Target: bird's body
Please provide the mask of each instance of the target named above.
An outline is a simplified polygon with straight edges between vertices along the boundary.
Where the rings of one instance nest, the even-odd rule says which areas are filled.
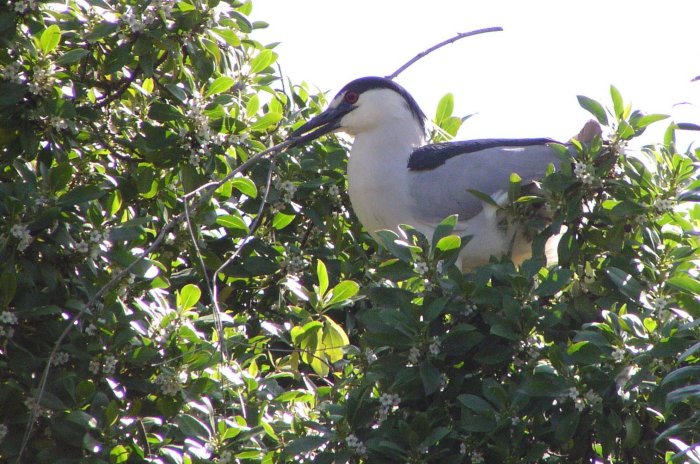
[[[430,238],[438,224],[448,215],[459,214],[456,234],[473,236],[460,255],[462,269],[469,269],[487,262],[493,256],[510,255],[514,261],[521,261],[530,254],[530,245],[520,230],[519,225],[505,220],[495,207],[480,200],[468,190],[481,191],[504,204],[511,173],[517,173],[525,184],[543,177],[549,164],[558,165],[560,161],[548,144],[554,141],[547,139],[490,139],[426,145],[423,113],[410,95],[394,82],[384,78],[368,77],[352,81],[337,94],[326,111],[294,132],[300,143],[334,130],[341,130],[355,137],[348,160],[348,188],[353,209],[364,227],[375,237],[377,231],[386,229],[398,232],[400,224],[409,224]]]

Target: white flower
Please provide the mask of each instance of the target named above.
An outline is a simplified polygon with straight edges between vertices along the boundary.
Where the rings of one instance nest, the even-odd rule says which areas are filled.
[[[7,326],[0,326],[0,338],[5,337],[3,338],[11,339],[14,334],[14,328]]]
[[[219,463],[224,464],[229,464],[234,462],[235,458],[234,453],[229,450],[225,450],[220,453],[220,457],[218,461]]]
[[[429,269],[429,268],[428,264],[423,261],[416,261],[414,264],[414,271],[420,275],[423,275],[427,273]]]
[[[593,167],[585,163],[579,162],[574,162],[574,175],[586,185],[592,185],[596,179],[594,175]]]
[[[575,408],[580,412],[584,410],[585,408],[585,403],[583,398],[579,397],[577,397],[576,399],[575,397],[574,404]]]
[[[92,230],[89,235],[89,240],[93,243],[99,243],[103,241],[104,237],[102,233],[98,230]]]
[[[16,0],[14,6],[14,11],[21,13],[23,13],[29,10],[32,10],[36,8],[36,4],[37,0]]]
[[[439,260],[436,264],[436,271],[440,274],[442,274],[444,271],[444,262],[443,260]]]
[[[22,83],[24,79],[22,72],[22,63],[18,60],[6,65],[3,69],[0,70],[0,75],[5,78],[12,82],[17,83]]]
[[[612,354],[612,358],[617,362],[621,362],[624,358],[627,351],[623,348],[619,348],[619,347],[614,350]]]
[[[117,359],[113,356],[107,356],[105,359],[104,364],[102,368],[103,373],[107,375],[110,375],[114,373],[116,369]]]
[[[483,454],[477,451],[472,451],[470,455],[471,462],[474,464],[480,464],[485,462],[483,455]]]
[[[366,454],[367,450],[363,442],[358,439],[353,433],[347,436],[345,441],[347,446],[355,453],[362,456]]]
[[[54,63],[50,63],[44,66],[38,65],[32,69],[32,79],[29,85],[30,92],[36,95],[50,91],[55,81],[54,75],[56,70]]]
[[[602,397],[592,390],[589,390],[584,396],[585,401],[592,407],[602,404]]]
[[[0,322],[7,324],[13,325],[18,323],[18,319],[17,317],[13,312],[9,311],[3,311],[0,315]]]
[[[66,129],[68,125],[65,119],[64,119],[59,116],[52,116],[50,119],[50,124],[54,129],[58,131]]]
[[[333,196],[335,197],[340,195],[340,191],[338,186],[335,184],[334,184],[330,186],[328,190],[329,195]]]
[[[81,241],[76,244],[76,252],[82,254],[86,254],[88,253],[90,248],[88,243],[84,241]]]
[[[8,432],[8,427],[4,424],[0,424],[0,442],[3,441]]]
[[[471,315],[475,312],[477,308],[475,304],[466,304],[461,311],[460,311],[463,316],[467,317]]]
[[[182,388],[182,383],[179,375],[169,372],[163,372],[159,374],[155,380],[155,383],[159,386],[162,393],[166,395],[172,396],[178,393]]]
[[[421,351],[418,347],[414,346],[413,346],[409,349],[408,360],[409,365],[416,365],[420,361],[421,355]]]
[[[99,374],[101,366],[101,364],[99,360],[91,360],[88,365],[88,369],[91,373],[95,375]]]
[[[671,298],[667,296],[664,296],[660,295],[658,296],[653,298],[648,302],[655,311],[659,311],[663,309],[671,302]]]
[[[62,352],[57,352],[50,363],[54,366],[59,366],[65,364],[70,359],[70,355],[68,353]]]
[[[365,348],[364,354],[368,364],[370,364],[376,361],[377,360],[377,356],[374,352],[374,351],[369,348]]]
[[[673,210],[675,203],[672,199],[657,198],[655,201],[653,206],[656,211],[660,213]]]
[[[29,232],[27,226],[22,224],[15,224],[10,228],[10,233],[13,237],[23,239],[27,234],[28,236]]]
[[[436,336],[432,338],[432,341],[428,348],[429,351],[431,355],[435,356],[439,355],[440,351],[441,343],[439,339],[440,338]]]

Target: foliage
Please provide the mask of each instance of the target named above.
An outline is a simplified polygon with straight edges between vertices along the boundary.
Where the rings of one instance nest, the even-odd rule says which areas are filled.
[[[408,227],[403,238],[386,232],[382,249],[357,225],[344,192],[345,146],[330,138],[307,147],[284,149],[244,165],[252,156],[283,140],[287,129],[318,112],[325,101],[303,85],[286,84],[276,71],[274,46],[256,42],[253,32],[266,24],[249,22],[252,3],[232,1],[22,0],[3,5],[0,15],[0,254],[0,459],[9,462],[351,462],[571,462],[595,459],[617,462],[685,461],[691,458],[700,428],[698,230],[700,218],[697,152],[678,153],[672,124],[664,141],[634,156],[625,154],[625,144],[662,116],[633,112],[613,87],[611,111],[583,96],[579,102],[609,128],[609,138],[558,151],[567,162],[544,178],[537,193],[513,180],[508,213],[520,218],[545,200],[553,207],[552,221],[528,220],[536,252],[549,234],[562,233],[559,265],[546,269],[537,254],[519,268],[502,259],[464,275],[453,265],[460,246],[468,239],[451,234],[455,218],[446,218],[434,237],[424,238]],[[453,117],[449,95],[438,106],[438,134],[454,134],[463,120]]]

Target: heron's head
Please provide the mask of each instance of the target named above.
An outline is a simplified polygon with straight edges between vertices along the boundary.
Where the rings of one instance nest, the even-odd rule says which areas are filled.
[[[424,132],[425,116],[412,96],[402,87],[390,79],[379,77],[364,77],[355,80],[344,86],[333,99],[326,110],[308,122],[292,133],[290,137],[298,139],[295,144],[302,144],[332,131],[342,131],[354,136],[375,129],[398,119],[402,119],[414,124]]]

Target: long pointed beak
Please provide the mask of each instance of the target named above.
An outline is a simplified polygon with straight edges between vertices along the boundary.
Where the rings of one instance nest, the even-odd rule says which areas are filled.
[[[344,102],[333,108],[329,108],[300,127],[291,134],[289,139],[293,140],[292,146],[296,146],[304,144],[330,132],[334,131],[340,128],[341,119],[356,107]]]

